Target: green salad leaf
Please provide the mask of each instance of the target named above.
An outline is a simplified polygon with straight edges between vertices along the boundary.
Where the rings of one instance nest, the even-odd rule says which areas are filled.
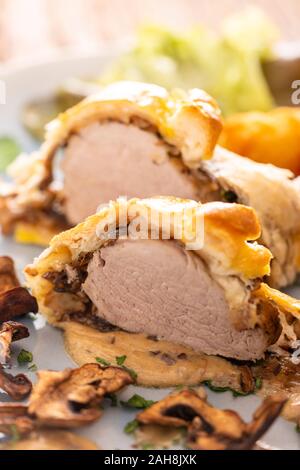
[[[17,156],[21,153],[21,149],[17,142],[12,138],[7,136],[2,136],[4,137],[0,137],[0,171],[4,171],[10,163],[12,163]]]
[[[196,87],[202,88],[212,95],[219,103],[224,114],[253,110],[267,111],[274,105],[272,96],[262,70],[262,61],[272,57],[273,47],[277,38],[277,32],[273,25],[261,11],[255,8],[250,8],[245,11],[225,19],[219,33],[215,33],[203,27],[196,27],[184,33],[173,32],[163,27],[152,25],[145,26],[139,30],[136,44],[132,51],[124,55],[109,67],[99,81],[102,85],[118,80],[131,80],[144,81],[161,85],[169,89],[179,87],[185,89]]]

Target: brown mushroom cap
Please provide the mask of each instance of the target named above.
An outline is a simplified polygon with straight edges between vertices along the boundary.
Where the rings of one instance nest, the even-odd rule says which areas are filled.
[[[36,300],[28,291],[28,290],[22,287],[17,287],[5,292],[0,294],[0,321],[3,322],[8,321],[31,312],[36,314],[38,311],[38,305]]]
[[[10,356],[10,349],[11,343],[28,337],[29,333],[28,328],[22,324],[15,322],[4,322],[0,330],[0,363],[5,363],[9,360]]]
[[[0,367],[0,389],[4,390],[12,399],[17,401],[22,400],[28,396],[32,389],[32,384],[30,380],[23,374],[19,374],[16,376],[7,373]]]
[[[164,426],[187,427],[188,431],[187,446],[194,449],[205,450],[250,449],[254,446],[256,441],[265,433],[279,415],[285,403],[284,399],[273,397],[264,401],[259,409],[255,412],[252,422],[248,424],[244,422],[236,412],[229,410],[223,410],[217,409],[207,403],[205,398],[194,391],[190,390],[184,390],[179,393],[169,396],[138,414],[137,419],[140,423],[147,424],[159,424]]]
[[[34,429],[34,423],[28,414],[28,407],[24,405],[8,403],[0,403],[0,432],[1,432],[9,436],[14,434],[14,430],[21,435],[26,434]]]
[[[31,395],[29,403],[29,413],[40,425],[44,425],[48,427],[61,427],[71,428],[94,422],[100,417],[102,413],[100,405],[105,395],[116,392],[125,386],[134,383],[129,373],[120,368],[112,367],[103,368],[98,364],[86,364],[80,368],[73,370],[69,369],[60,372],[48,371],[43,371],[38,373],[38,382],[35,386]]]

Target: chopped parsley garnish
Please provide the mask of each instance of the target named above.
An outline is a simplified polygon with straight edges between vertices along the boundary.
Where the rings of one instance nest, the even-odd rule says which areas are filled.
[[[17,358],[19,364],[21,365],[25,364],[30,363],[33,361],[33,354],[30,352],[23,349],[22,349],[19,354]]]
[[[107,367],[111,365],[110,362],[109,362],[102,358],[98,357],[95,358],[97,362],[98,363],[102,365]]]
[[[153,449],[153,445],[148,443],[144,443],[143,445],[142,443],[141,449],[144,450],[151,450]]]
[[[117,357],[116,356],[116,361],[117,365],[122,366],[125,362],[127,358],[127,356],[125,355]]]
[[[111,407],[117,407],[118,405],[118,399],[116,394],[112,393],[110,395],[109,393],[106,397],[111,400]]]
[[[128,372],[134,381],[136,381],[136,380],[138,376],[138,374],[132,369],[128,368],[125,366],[121,367],[127,372]]]
[[[32,372],[36,372],[38,369],[37,365],[35,364],[30,364],[32,365],[28,366],[28,370]]]
[[[151,406],[155,403],[153,400],[147,400],[143,397],[137,394],[135,394],[126,402],[122,401],[121,404],[126,407],[128,408],[143,409],[149,408]]]
[[[14,424],[13,423],[10,427],[11,435],[11,441],[14,443],[19,441],[21,437],[18,429],[16,425]]]
[[[29,314],[28,312],[27,317],[33,321],[36,321],[38,318],[38,314],[30,313]]]
[[[255,390],[260,390],[262,387],[262,379],[261,377],[257,377],[255,380]]]
[[[116,357],[116,361],[119,366],[123,368],[122,369],[129,373],[133,380],[136,381],[138,375],[134,370],[127,367],[123,365],[127,358],[127,356],[119,356],[121,357]],[[100,357],[96,357],[95,359],[97,363],[98,363],[106,367],[108,367],[112,365],[111,363],[104,359]]]
[[[124,429],[124,432],[127,434],[131,434],[135,431],[136,431],[139,426],[139,422],[137,420],[133,420],[133,421],[127,423]]]
[[[180,384],[181,385],[177,385],[175,388],[176,391],[180,391],[184,389],[184,385]]]
[[[253,393],[253,392],[246,393],[241,391],[238,391],[234,390],[229,387],[221,387],[215,386],[209,381],[205,381],[204,384],[205,385],[212,391],[217,393],[232,392],[233,396],[235,397],[242,396],[246,396]]]

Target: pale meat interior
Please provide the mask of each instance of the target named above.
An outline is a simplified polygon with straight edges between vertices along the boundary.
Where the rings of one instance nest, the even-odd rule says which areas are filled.
[[[196,254],[186,250],[175,241],[159,240],[119,240],[94,253],[88,264],[85,281],[82,285],[83,291],[93,303],[93,315],[126,331],[151,335],[192,348],[196,351],[247,360],[261,358],[267,348],[267,337],[261,329],[238,331],[230,323],[229,308],[223,290],[209,275],[204,264]]]
[[[183,164],[176,149],[165,142],[148,123],[138,121],[144,128],[131,124],[127,125],[122,123],[114,122],[93,123],[71,137],[65,150],[62,166],[64,175],[64,209],[68,221],[75,225],[96,212],[99,205],[122,196],[133,197],[148,197],[158,195],[175,195],[182,198],[200,200],[200,195],[197,180]]]

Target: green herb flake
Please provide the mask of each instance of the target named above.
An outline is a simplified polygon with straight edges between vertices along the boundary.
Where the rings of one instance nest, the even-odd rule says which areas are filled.
[[[37,365],[35,364],[31,364],[33,365],[28,366],[28,370],[32,372],[36,372],[38,369]]]
[[[12,163],[15,159],[21,152],[21,149],[17,142],[13,139],[7,136],[2,136],[4,137],[0,137],[0,171],[4,171],[10,163]]]
[[[149,408],[151,406],[155,403],[153,400],[147,400],[143,397],[137,394],[135,394],[126,402],[122,401],[121,404],[126,407],[128,408],[143,409]]]
[[[107,398],[111,400],[111,407],[117,407],[118,405],[118,399],[116,394],[112,393],[107,395]]]
[[[261,377],[257,377],[255,380],[255,390],[260,390],[262,387],[262,379]]]
[[[18,355],[17,359],[19,364],[21,365],[25,364],[30,363],[33,361],[33,354],[30,352],[23,349],[22,349]]]
[[[16,443],[14,442],[18,442],[21,438],[19,431],[16,425],[14,424],[13,423],[10,427],[11,437],[11,442]]]
[[[132,369],[128,368],[125,366],[123,366],[123,370],[124,370],[130,374],[131,378],[135,381],[137,380],[138,374]]]
[[[152,450],[154,448],[153,444],[146,443],[141,445],[141,450]]]
[[[181,384],[182,385],[177,385],[175,388],[176,391],[182,391],[185,387],[185,386]]]
[[[204,384],[205,385],[212,391],[218,393],[223,393],[229,391],[233,391],[230,388],[226,387],[221,387],[215,386],[210,382],[212,381],[205,381]]]
[[[106,367],[110,366],[111,365],[110,362],[109,362],[102,358],[98,357],[95,358],[95,359],[97,362],[98,363]]]
[[[125,362],[127,358],[127,356],[125,355],[117,357],[116,356],[116,361],[117,365],[122,366]]]
[[[38,314],[28,313],[27,315],[27,319],[28,318],[33,321],[36,321],[38,318]]]
[[[127,423],[125,427],[124,428],[124,432],[127,434],[131,434],[135,432],[139,426],[139,422],[137,420],[133,420],[133,421]]]
[[[246,393],[241,391],[237,391],[232,389],[228,387],[221,387],[215,386],[210,382],[212,381],[205,381],[204,384],[205,385],[212,391],[217,393],[232,392],[233,396],[233,397],[246,396],[252,394],[253,392]]]

